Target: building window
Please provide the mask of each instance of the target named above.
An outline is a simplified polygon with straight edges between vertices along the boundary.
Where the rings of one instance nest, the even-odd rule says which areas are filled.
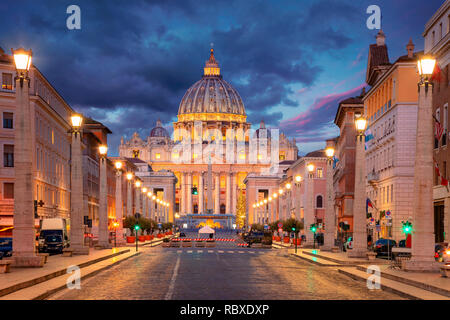
[[[14,167],[14,145],[4,145],[4,167]]]
[[[156,153],[155,157],[156,159],[160,159],[161,158],[161,154],[160,153]],[[195,158],[195,155],[194,156]]]
[[[220,214],[225,214],[226,212],[226,206],[223,204],[221,204],[220,207]]]
[[[14,183],[4,183],[3,198],[6,199],[14,199]]]
[[[8,112],[4,112],[3,115],[3,128],[13,129],[13,113]]]
[[[323,169],[321,168],[317,168],[317,178],[323,178]]]
[[[2,89],[11,90],[12,90],[12,74],[8,73],[3,73],[2,76]]]
[[[139,158],[139,150],[133,150],[133,158]]]
[[[286,159],[285,152],[280,152],[279,156],[279,160],[280,160],[282,161]]]
[[[392,184],[391,187],[391,204],[394,200],[394,188]]]
[[[323,197],[320,195],[319,194],[316,198],[316,208],[323,208]]]

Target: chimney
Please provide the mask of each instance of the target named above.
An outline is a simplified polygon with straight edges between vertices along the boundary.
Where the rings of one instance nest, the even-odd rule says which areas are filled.
[[[413,43],[411,37],[409,41],[409,42],[406,47],[407,49],[408,54],[408,58],[413,58],[414,54],[414,50],[415,46]]]
[[[385,44],[385,35],[382,30],[381,28],[376,37],[376,42],[377,46],[384,46]]]

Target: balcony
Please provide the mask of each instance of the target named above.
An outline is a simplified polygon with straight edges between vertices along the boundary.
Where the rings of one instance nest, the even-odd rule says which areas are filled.
[[[379,179],[379,173],[375,172],[374,168],[372,171],[373,172],[368,173],[367,178],[368,182],[372,185],[374,185],[378,183]]]

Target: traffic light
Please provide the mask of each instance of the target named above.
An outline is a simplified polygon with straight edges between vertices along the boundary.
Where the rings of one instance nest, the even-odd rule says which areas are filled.
[[[198,191],[197,187],[192,187],[192,194],[194,195],[198,195]]]
[[[315,224],[311,224],[310,228],[311,232],[315,233],[317,230],[317,228]]]
[[[137,232],[140,228],[140,226],[139,225],[135,225],[134,228]]]
[[[412,226],[411,222],[407,221],[406,222],[402,222],[402,230],[404,234],[408,235],[408,234],[412,233]]]
[[[294,227],[292,227],[292,231],[295,232],[296,230],[296,228]]]

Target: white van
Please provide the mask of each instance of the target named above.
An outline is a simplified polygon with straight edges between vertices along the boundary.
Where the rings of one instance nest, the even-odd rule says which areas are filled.
[[[39,252],[54,253],[62,253],[63,249],[70,246],[69,238],[67,228],[67,224],[66,219],[60,218],[49,218],[47,219],[43,219],[39,237],[39,246],[38,248]]]

